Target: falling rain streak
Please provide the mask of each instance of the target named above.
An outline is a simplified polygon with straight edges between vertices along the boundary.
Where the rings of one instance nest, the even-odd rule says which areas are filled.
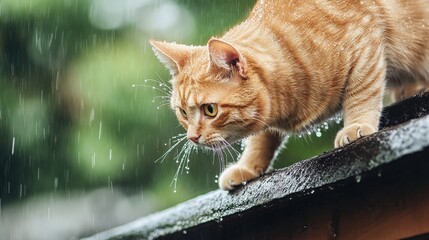
[[[11,156],[12,155],[14,155],[15,147],[15,137],[13,137],[12,142]]]
[[[100,120],[99,129],[98,139],[101,140],[102,127],[102,123]]]

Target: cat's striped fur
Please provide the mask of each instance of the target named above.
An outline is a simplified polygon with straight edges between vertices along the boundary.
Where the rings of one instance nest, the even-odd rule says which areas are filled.
[[[429,80],[429,0],[259,0],[246,20],[233,28],[219,39],[212,38],[206,46],[190,47],[176,44],[151,41],[157,56],[171,69],[173,90],[171,105],[176,110],[178,119],[188,132],[188,137],[199,144],[210,146],[220,145],[250,136],[245,150],[240,160],[222,173],[219,183],[222,189],[232,189],[241,183],[257,177],[266,171],[281,141],[281,133],[296,131],[327,117],[342,109],[344,114],[344,127],[337,135],[334,146],[339,147],[378,130],[383,95],[386,82],[393,90],[397,99],[427,88]],[[214,117],[207,117],[201,107],[205,104],[216,104],[219,113]],[[186,112],[185,118],[180,109]]]

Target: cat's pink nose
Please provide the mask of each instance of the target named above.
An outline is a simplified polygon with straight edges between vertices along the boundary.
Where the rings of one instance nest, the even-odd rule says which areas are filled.
[[[192,136],[188,137],[189,140],[193,142],[198,144],[198,141],[201,135],[197,136]]]

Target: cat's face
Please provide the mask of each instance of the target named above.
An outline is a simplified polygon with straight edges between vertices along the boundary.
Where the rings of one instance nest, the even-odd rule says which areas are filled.
[[[170,70],[173,77],[172,83],[171,107],[175,112],[178,120],[187,131],[187,138],[197,144],[212,148],[225,147],[237,140],[241,139],[258,132],[266,128],[267,100],[261,94],[259,83],[253,78],[245,59],[232,45],[216,39],[212,39],[207,46],[197,47],[151,41],[154,50],[158,57]]]

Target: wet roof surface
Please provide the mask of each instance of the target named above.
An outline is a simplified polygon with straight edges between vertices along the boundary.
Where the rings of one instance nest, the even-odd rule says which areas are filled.
[[[250,213],[253,208],[268,205],[285,204],[289,201],[322,191],[327,188],[331,190],[343,187],[351,178],[355,182],[360,182],[367,172],[378,171],[404,157],[423,151],[429,151],[429,93],[425,93],[384,109],[381,125],[382,130],[372,135],[352,143],[341,149],[336,149],[310,159],[302,161],[288,167],[270,172],[258,179],[247,184],[232,192],[218,190],[205,194],[173,207],[108,231],[97,234],[87,239],[151,239],[181,231],[204,223],[217,222],[237,214],[243,216]]]

